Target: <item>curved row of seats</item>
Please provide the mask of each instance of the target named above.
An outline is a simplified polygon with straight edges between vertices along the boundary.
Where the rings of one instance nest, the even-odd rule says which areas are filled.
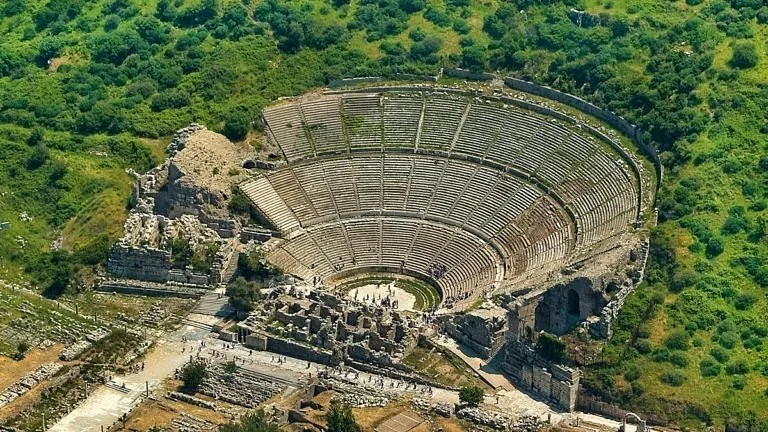
[[[623,232],[638,214],[636,182],[623,160],[604,143],[572,126],[494,100],[438,91],[358,92],[318,95],[282,102],[263,111],[268,138],[280,147],[289,165],[239,186],[268,219],[288,237],[269,257],[290,272],[305,278],[328,278],[357,269],[384,267],[430,276],[436,266],[446,271],[437,278],[446,299],[461,299],[473,296],[495,282],[527,277],[534,271],[549,272],[567,265],[571,252],[590,250],[590,246]],[[502,166],[521,174],[511,175]]]
[[[601,142],[559,122],[490,100],[434,91],[424,92],[349,93],[315,96],[310,99],[285,103],[266,109],[264,115],[269,134],[283,150],[287,159],[292,162],[327,154],[374,152],[385,154],[390,150],[407,148],[444,151],[457,155],[467,155],[514,168],[534,176],[564,198],[575,214],[585,219],[579,222],[580,232],[578,246],[583,247],[625,229],[637,215],[637,190],[625,164]],[[372,193],[376,186],[371,184],[367,190]],[[375,175],[375,171],[361,173]],[[468,175],[466,170],[459,175]]]
[[[454,226],[465,226],[479,231],[484,238],[498,238],[502,248],[511,243],[510,235],[516,224],[524,224],[524,228],[544,226],[557,230],[568,226],[567,216],[561,212],[554,212],[552,202],[542,191],[520,179],[488,167],[465,161],[396,154],[319,160],[287,167],[271,174],[267,178],[276,192],[293,211],[302,226],[312,226],[315,222],[364,214],[394,212],[411,213],[413,217],[443,220]],[[565,235],[557,252],[558,257],[564,256],[572,239],[570,235]],[[583,230],[588,233],[599,227],[591,225],[592,220],[585,220]],[[533,221],[520,222],[515,220],[526,213]],[[550,203],[548,212],[540,209],[536,203]],[[526,236],[528,244],[533,245],[540,239]]]
[[[292,273],[308,279],[315,275],[324,278],[331,278],[336,274],[362,269],[382,268],[419,274],[436,279],[443,293],[444,300],[459,299],[466,293],[472,293],[478,286],[487,287],[494,283],[497,276],[498,259],[495,255],[495,251],[479,238],[463,230],[436,222],[415,219],[380,217],[363,217],[316,225],[298,233],[269,252],[269,259]],[[443,269],[438,276],[432,272],[433,267]]]

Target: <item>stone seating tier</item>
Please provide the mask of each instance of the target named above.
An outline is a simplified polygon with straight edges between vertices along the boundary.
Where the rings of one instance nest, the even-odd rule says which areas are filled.
[[[437,279],[447,298],[476,295],[478,288],[524,276],[533,271],[551,271],[567,265],[572,254],[624,232],[638,214],[636,182],[625,162],[605,143],[571,125],[499,101],[441,91],[404,91],[380,92],[366,91],[307,96],[268,108],[263,112],[268,138],[279,146],[290,164],[240,187],[276,228],[294,234],[270,253],[270,258],[299,276],[315,275],[325,279],[358,268],[386,267],[426,275],[433,264],[445,265],[449,270]]]

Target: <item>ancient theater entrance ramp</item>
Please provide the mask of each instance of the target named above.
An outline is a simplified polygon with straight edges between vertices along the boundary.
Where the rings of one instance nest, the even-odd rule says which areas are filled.
[[[375,429],[376,432],[408,432],[412,430],[425,421],[413,412],[408,411],[404,411],[389,419]]]

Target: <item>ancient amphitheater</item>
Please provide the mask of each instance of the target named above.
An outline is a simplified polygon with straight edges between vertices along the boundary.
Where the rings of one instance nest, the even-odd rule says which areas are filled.
[[[242,183],[239,187],[283,238],[270,248],[269,259],[296,276],[332,284],[364,273],[385,272],[410,275],[440,286],[443,307],[464,308],[485,292],[522,292],[577,276],[590,268],[583,263],[615,270],[627,263],[626,253],[617,258],[610,253],[622,245],[637,246],[636,226],[653,199],[648,177],[635,155],[625,150],[612,132],[558,111],[546,116],[549,108],[531,109],[530,101],[430,87],[330,91],[281,101],[262,112],[267,138],[278,146],[287,164]]]

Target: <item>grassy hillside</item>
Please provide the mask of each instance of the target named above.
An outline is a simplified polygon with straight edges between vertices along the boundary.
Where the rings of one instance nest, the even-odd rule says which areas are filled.
[[[661,152],[667,175],[659,199],[661,224],[655,233],[649,278],[623,311],[616,334],[599,364],[588,368],[584,386],[601,397],[664,420],[699,428],[706,424],[768,422],[768,357],[763,347],[768,336],[768,254],[766,224],[768,153],[766,149],[768,90],[765,86],[768,9],[758,0],[630,1],[626,0],[512,1],[490,0],[84,0],[8,0],[0,4],[0,180],[0,221],[10,221],[10,228],[0,233],[0,278],[30,278],[52,296],[62,291],[78,268],[102,261],[110,242],[119,235],[130,192],[124,168],[145,169],[162,157],[159,151],[175,129],[197,120],[238,140],[243,138],[262,108],[280,96],[297,94],[343,76],[384,75],[396,72],[435,73],[440,66],[458,66],[509,73],[586,97],[635,121]],[[586,10],[579,28],[567,14],[570,8]],[[62,251],[51,252],[51,244],[59,238]]]

